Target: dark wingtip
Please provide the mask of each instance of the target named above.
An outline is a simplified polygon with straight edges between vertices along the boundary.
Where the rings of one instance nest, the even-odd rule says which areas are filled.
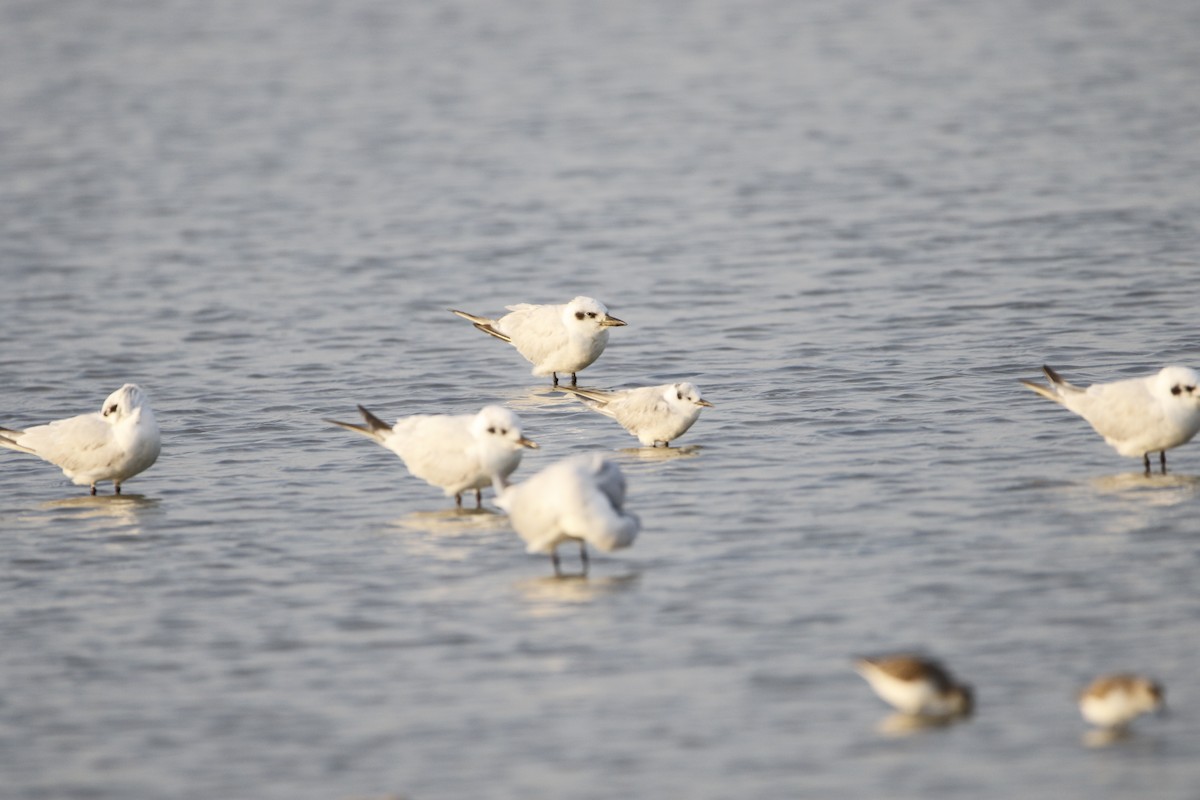
[[[357,405],[358,410],[368,424],[372,431],[381,430],[391,430],[391,426],[373,414],[362,405]]]

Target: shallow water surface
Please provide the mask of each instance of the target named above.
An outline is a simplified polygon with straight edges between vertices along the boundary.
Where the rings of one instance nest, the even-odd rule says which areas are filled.
[[[92,409],[126,380],[148,389],[164,434],[163,456],[119,496],[91,496],[33,457],[0,453],[0,546],[4,647],[0,652],[0,778],[9,798],[901,797],[1193,797],[1200,780],[1200,696],[1195,683],[1200,445],[1172,450],[1166,476],[1116,455],[1084,422],[1019,386],[1046,362],[1083,385],[1200,361],[1196,316],[1200,157],[1195,4],[906,2],[613,4],[131,3],[0,5],[0,369],[0,424],[27,426]],[[535,441],[516,479],[575,451],[608,451],[624,468],[644,532],[629,551],[594,555],[589,577],[554,580],[548,558],[529,556],[493,505],[461,512],[383,449],[321,421],[353,418],[359,402],[387,420],[413,413],[471,413],[488,402],[514,408]],[[653,450],[547,384],[509,346],[480,334],[446,308],[496,315],[511,302],[560,302],[592,294],[626,322],[580,384],[606,388],[692,379],[714,404],[673,448]],[[938,654],[978,691],[978,713],[966,723],[897,737],[879,731],[889,713],[850,668],[853,655],[912,647]],[[1139,721],[1129,740],[1089,748],[1072,694],[1098,672],[1142,670],[1164,682],[1172,715]]]

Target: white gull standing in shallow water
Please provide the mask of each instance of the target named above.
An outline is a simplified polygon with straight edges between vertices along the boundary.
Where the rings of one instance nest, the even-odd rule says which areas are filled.
[[[400,457],[411,474],[455,497],[457,507],[462,505],[462,491],[475,490],[477,508],[481,505],[481,489],[497,480],[504,481],[519,466],[524,448],[537,448],[536,443],[524,437],[518,416],[510,410],[497,406],[486,406],[474,415],[416,415],[401,419],[390,426],[359,404],[358,408],[367,425],[361,425],[330,420],[325,421],[370,438]]]
[[[1150,471],[1149,454],[1158,450],[1162,472],[1166,472],[1165,451],[1190,441],[1200,429],[1200,376],[1190,368],[1175,366],[1165,367],[1154,375],[1089,386],[1085,389],[1070,384],[1048,366],[1042,367],[1050,383],[1049,388],[1023,379],[1023,385],[1083,417],[1120,455],[1143,458],[1146,472]]]
[[[571,387],[564,387],[565,391],[575,394],[591,409],[614,419],[645,446],[667,445],[687,431],[695,422],[703,408],[712,406],[690,382],[677,383],[623,390],[609,391]]]
[[[536,376],[552,375],[554,385],[558,385],[558,373],[570,373],[572,385],[576,384],[576,373],[590,365],[601,355],[607,344],[610,327],[627,325],[624,321],[609,315],[606,306],[593,298],[580,296],[565,304],[557,305],[518,304],[506,307],[511,312],[498,319],[491,319],[452,309],[452,313],[472,322],[476,328],[517,348],[521,355],[534,365],[532,374]]]
[[[111,479],[116,494],[120,494],[122,483],[153,465],[161,450],[160,432],[144,391],[135,384],[125,384],[106,399],[100,411],[81,415],[22,430],[0,428],[0,446],[34,455],[61,468],[66,476],[78,485],[90,485],[92,495],[96,494],[96,483]]]
[[[564,541],[579,541],[583,575],[588,569],[587,544],[606,552],[630,546],[641,528],[638,516],[624,510],[626,482],[618,465],[599,454],[584,454],[566,458],[544,469],[522,483],[507,486],[503,480],[497,482],[497,505],[508,513],[512,526],[525,542],[529,553],[549,553],[557,576],[561,574],[557,546]]]

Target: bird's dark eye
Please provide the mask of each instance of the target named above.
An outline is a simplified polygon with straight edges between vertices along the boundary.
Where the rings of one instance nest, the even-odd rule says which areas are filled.
[[[1171,393],[1174,395],[1178,395],[1182,392],[1181,386],[1177,384],[1171,388]]]
[[[594,318],[598,315],[594,312],[588,312],[587,316],[591,318]]]
[[[583,320],[586,316],[584,312],[580,311],[579,311],[575,313],[575,315],[576,319],[581,320]]]
[[[681,391],[677,391],[677,399],[678,399],[682,400],[683,398],[682,392]]]
[[[1184,387],[1186,391],[1190,394],[1194,392],[1196,387],[1193,384],[1192,386],[1188,386]]]
[[[496,431],[496,427],[492,426],[487,429],[488,434],[494,434]]]
[[[507,430],[502,428],[499,431],[500,435],[505,436],[503,435],[507,435]]]
[[[118,409],[118,404],[114,404],[109,406],[105,413],[106,416],[110,414],[115,414]]]

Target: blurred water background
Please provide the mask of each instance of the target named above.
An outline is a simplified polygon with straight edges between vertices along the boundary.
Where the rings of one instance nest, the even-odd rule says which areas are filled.
[[[1080,384],[1148,373],[1167,363],[1200,364],[1198,225],[1200,214],[1200,6],[1181,0],[695,2],[240,2],[4,0],[0,5],[0,423],[21,427],[91,410],[126,380],[149,390],[165,436],[162,458],[118,497],[89,497],[47,463],[0,453],[0,777],[5,798],[438,798],[1195,797],[1200,781],[1200,690],[1196,683],[1199,445],[1172,451],[1169,474],[1147,478],[1075,417],[1019,386],[1046,362]],[[631,550],[595,557],[589,579],[557,581],[494,513],[461,514],[387,452],[320,421],[354,418],[356,402],[384,417],[512,406],[537,442],[516,478],[577,450],[609,450],[624,467],[644,533]],[[646,452],[613,423],[550,389],[515,352],[446,312],[449,306],[492,315],[513,302],[560,302],[594,295],[626,322],[580,383],[609,388],[692,378],[715,405],[672,450]],[[852,655],[911,647],[937,653],[978,690],[979,712],[967,723],[898,739],[876,730],[887,711],[849,667]],[[1164,681],[1172,711],[1111,748],[1086,748],[1072,694],[1097,672],[1140,669]]]

